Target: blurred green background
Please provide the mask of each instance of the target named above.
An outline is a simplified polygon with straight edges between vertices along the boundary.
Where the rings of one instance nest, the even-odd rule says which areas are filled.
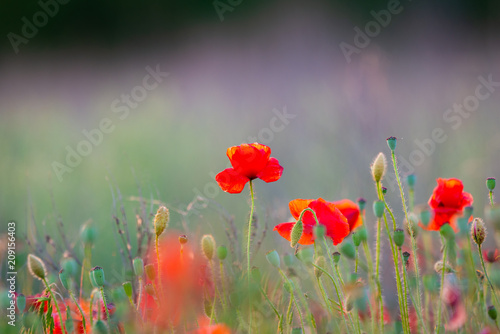
[[[402,10],[347,62],[340,47],[342,42],[354,45],[355,29],[375,20],[372,13],[388,9],[388,1],[259,1],[223,2],[231,8],[220,17],[212,1],[119,1],[104,2],[74,0],[60,6],[57,14],[15,53],[7,34],[21,34],[23,16],[30,20],[42,8],[36,1],[3,1],[0,15],[2,42],[0,49],[0,232],[5,232],[7,220],[17,221],[19,237],[36,226],[42,242],[45,234],[60,242],[54,225],[60,213],[69,239],[78,246],[78,231],[84,222],[91,219],[100,232],[94,251],[103,267],[119,266],[113,234],[113,204],[109,181],[120,188],[130,225],[139,206],[133,198],[139,195],[138,184],[146,198],[165,202],[172,210],[171,228],[182,231],[182,212],[197,195],[210,198],[212,205],[191,214],[187,223],[195,241],[202,233],[213,233],[221,245],[227,242],[217,203],[235,217],[235,223],[244,232],[248,210],[248,188],[240,195],[225,194],[216,187],[213,176],[227,166],[226,148],[254,140],[270,146],[284,168],[283,178],[272,184],[256,181],[258,216],[272,226],[289,219],[288,202],[296,198],[354,199],[363,196],[370,203],[376,198],[368,166],[379,151],[388,153],[385,137],[398,136],[398,149],[403,175],[409,172],[406,161],[413,161],[411,170],[417,174],[416,199],[419,204],[427,201],[438,177],[457,177],[464,181],[465,189],[473,194],[479,216],[487,201],[485,178],[500,175],[500,86],[466,116],[446,111],[475,93],[481,76],[500,83],[499,3],[495,1],[405,1],[400,4]],[[72,171],[57,177],[53,162],[65,164],[69,148],[75,150],[86,138],[83,132],[98,129],[103,118],[108,118],[113,126]],[[170,74],[121,120],[112,103],[142,85],[149,66]],[[287,242],[269,231],[262,253],[273,247],[289,250]],[[427,155],[418,143],[428,143],[437,127],[447,136],[443,143],[427,144]],[[398,193],[388,189],[394,208],[400,209]],[[284,121],[276,115],[292,115]],[[58,211],[52,209],[51,193]]]

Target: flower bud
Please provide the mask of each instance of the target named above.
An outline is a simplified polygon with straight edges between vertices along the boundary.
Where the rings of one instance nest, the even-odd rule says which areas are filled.
[[[44,280],[45,279],[47,275],[47,271],[44,262],[38,257],[32,254],[29,254],[28,257],[27,262],[29,271],[32,276],[40,280]]]
[[[279,255],[276,250],[272,250],[267,253],[266,256],[267,259],[270,264],[277,268],[280,268],[280,259]]]
[[[393,136],[392,136],[388,138],[387,137],[387,142],[388,146],[392,152],[393,151],[394,151],[396,147],[397,142],[397,138]]]
[[[216,244],[214,239],[212,235],[208,234],[202,237],[201,243],[202,251],[204,255],[209,261],[213,258],[215,250]]]
[[[490,305],[488,308],[488,314],[491,319],[495,321],[497,318],[497,311],[494,305]]]
[[[321,241],[324,237],[326,232],[326,228],[324,225],[320,224],[316,224],[313,228],[313,233],[315,237],[318,241]]]
[[[66,290],[70,290],[69,287],[69,281],[68,283],[69,278],[67,274],[64,270],[65,269],[61,269],[59,272],[59,276],[61,283]]]
[[[475,218],[472,223],[471,226],[471,236],[474,242],[479,246],[483,243],[486,237],[486,229],[483,220],[480,218]]]
[[[383,215],[385,210],[385,203],[382,201],[378,200],[373,202],[373,210],[376,217],[380,219]]]
[[[156,273],[155,268],[153,264],[150,264],[146,265],[144,269],[145,269],[146,274],[147,278],[151,281],[154,281],[156,277]]]
[[[416,182],[416,175],[414,174],[408,174],[406,178],[406,182],[409,188],[413,190]]]
[[[133,290],[131,282],[127,281],[122,284],[123,288],[124,291],[127,296],[127,297],[132,298],[133,292]]]
[[[356,251],[353,245],[354,244],[352,244],[348,242],[344,242],[340,248],[341,253],[350,259],[354,259]]]
[[[284,256],[284,262],[287,267],[289,267],[293,266],[295,258],[292,254],[288,253],[287,252]]]
[[[436,262],[434,266],[434,270],[439,274],[442,272],[443,268],[443,262],[444,261],[440,260]],[[454,271],[450,264],[447,262],[445,266],[445,273],[449,273],[454,272]]]
[[[74,258],[66,258],[64,260],[63,258],[61,265],[63,269],[69,277],[74,277],[76,274],[78,269],[78,265]]]
[[[144,263],[142,259],[138,257],[135,257],[133,261],[133,266],[134,274],[137,276],[142,277],[142,276],[144,272]]]
[[[97,320],[94,324],[93,328],[92,333],[101,334],[107,334],[108,332],[107,328],[105,324],[102,320]]]
[[[186,235],[180,235],[179,237],[179,241],[181,245],[183,245],[187,243],[188,241],[188,239]]]
[[[397,247],[401,248],[404,243],[405,239],[404,231],[401,229],[396,229],[395,231],[394,229],[393,239],[394,237],[394,242],[397,246]]]
[[[295,247],[302,236],[303,232],[303,224],[301,220],[298,220],[293,226],[291,231],[290,240],[290,245],[292,248]]]
[[[422,210],[420,213],[420,220],[423,226],[425,227],[429,224],[431,217],[431,212],[428,210]]]
[[[371,166],[371,173],[374,181],[376,182],[380,182],[383,178],[386,170],[386,166],[387,164],[385,155],[381,152],[380,152],[375,159]]]
[[[309,263],[312,262],[313,258],[314,250],[311,248],[303,248],[299,250],[296,255],[299,260],[305,263]]]
[[[19,294],[16,299],[17,307],[20,312],[23,313],[25,309],[26,305],[26,298],[24,294]]]
[[[98,266],[95,267],[90,270],[90,278],[91,282],[94,287],[100,287],[104,286],[105,280],[104,272],[102,268]]]
[[[217,256],[221,261],[225,259],[227,256],[227,251],[228,253],[226,246],[222,245],[217,248]]]
[[[91,224],[87,223],[82,226],[80,233],[81,238],[84,244],[92,245],[94,242],[97,236],[97,231],[95,227]]]
[[[334,263],[337,264],[339,263],[341,255],[339,252],[335,252],[332,254]]]
[[[496,179],[492,177],[488,178],[487,177],[486,184],[486,185],[489,191],[493,191],[495,189],[496,183]]]
[[[210,318],[212,315],[212,306],[213,302],[208,298],[204,298],[204,304],[203,302],[204,308],[204,312],[206,316]]]
[[[418,217],[415,213],[411,212],[409,213],[408,214],[408,220],[405,220],[405,227],[409,236],[415,238],[417,237],[419,229],[417,228],[418,222]]]
[[[169,209],[164,206],[160,206],[155,216],[154,221],[154,223],[155,233],[158,238],[161,235],[168,225],[169,219]]]
[[[366,228],[364,227],[362,227],[358,229],[357,233],[361,241],[362,242],[366,242],[368,239],[368,233]]]
[[[155,296],[155,292],[154,287],[151,283],[149,283],[145,285],[145,290],[147,294],[153,296],[153,297]]]
[[[453,228],[448,224],[443,224],[440,229],[440,233],[446,240],[451,241],[454,239],[455,235]]]
[[[316,259],[315,264],[317,266],[323,268],[325,267],[326,261],[324,256],[320,256]],[[314,268],[315,277],[319,279],[323,273],[323,271],[315,267]]]
[[[362,212],[364,209],[366,204],[366,200],[364,198],[360,197],[357,201],[360,212]]]

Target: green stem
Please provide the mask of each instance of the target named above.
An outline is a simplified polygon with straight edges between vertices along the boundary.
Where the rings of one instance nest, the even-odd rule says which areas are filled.
[[[143,286],[142,277],[140,277],[138,278],[139,288],[138,297],[136,310],[139,311],[140,306],[142,298],[143,290]]]
[[[401,260],[403,271],[403,280],[404,284],[403,297],[403,302],[406,313],[409,316],[408,298],[409,294],[408,279],[408,274],[406,268],[406,264],[405,264],[401,248],[399,248],[400,262]],[[408,327],[409,325],[409,317],[408,319]],[[421,324],[424,325],[426,324]]]
[[[379,307],[380,315],[379,314],[380,319],[379,322],[380,332],[383,333],[384,323],[383,316],[384,312],[384,308],[382,296],[382,291],[380,279],[380,271],[381,237],[381,231],[382,223],[380,217],[377,220],[377,225],[376,248],[376,261],[375,265],[376,269],[376,276],[375,276],[377,284],[378,292],[377,296],[378,298]]]
[[[441,235],[441,239],[443,244],[443,252],[442,265],[441,280],[440,293],[440,297],[438,303],[438,310],[437,319],[438,323],[437,324],[436,333],[439,334],[441,331],[442,315],[441,317],[442,309],[442,296],[443,292],[444,280],[446,268],[446,267],[447,245],[443,237]]]
[[[490,287],[492,296],[493,296],[498,307],[500,304],[493,285],[491,281],[487,272],[482,254],[482,246],[479,244],[478,246],[479,256],[484,273]]]
[[[77,306],[82,317],[82,323],[84,331],[85,334],[86,332],[86,322],[85,317],[83,311],[80,306],[78,302],[77,302],[75,297],[72,291],[70,290],[68,290],[70,297],[76,305]]]
[[[411,244],[412,248],[413,256],[414,267],[416,280],[416,292],[417,294],[416,299],[417,303],[415,307],[421,311],[421,300],[420,281],[419,266],[418,261],[416,239],[415,234],[413,228],[413,223],[409,219],[403,190],[399,175],[395,153],[393,150],[391,154],[393,163],[394,170],[399,188],[400,194],[405,215],[406,222],[407,222],[410,233]]]
[[[221,260],[220,263],[220,274],[222,290],[222,294],[221,299],[223,307],[226,311],[227,307],[226,303],[227,301],[226,295],[227,297],[225,285],[224,270],[223,262]]]
[[[494,206],[493,191],[489,191],[489,197],[491,206]]]
[[[104,292],[104,288],[102,285],[100,288],[101,295],[103,302],[105,310],[105,311],[107,318],[108,332],[111,333],[111,320],[109,312],[107,305],[106,298]]]
[[[160,260],[159,244],[159,240],[158,235],[156,235],[155,240],[155,244],[157,259],[157,278],[156,278],[159,283],[160,287],[160,289],[159,294],[160,292],[162,299],[163,297],[163,293],[161,279]],[[160,296],[156,296],[158,297],[159,300],[160,298]]]
[[[56,307],[59,318],[61,328],[62,328],[63,333],[66,333],[66,331],[61,313],[59,306],[56,299],[55,298],[51,288],[45,278],[42,278],[43,281],[50,294],[51,298],[54,303]]]
[[[249,185],[251,200],[251,205],[248,225],[247,246],[247,285],[248,283],[247,287],[249,290],[251,281],[250,276],[251,276],[250,271],[250,250],[252,229],[253,215],[255,203],[254,198],[254,193],[252,180],[249,181]],[[252,313],[250,299],[249,300],[249,333],[253,332],[252,331]]]

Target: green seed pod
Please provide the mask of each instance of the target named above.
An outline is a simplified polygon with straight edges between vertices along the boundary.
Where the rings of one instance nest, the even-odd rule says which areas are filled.
[[[180,235],[179,237],[179,241],[181,245],[183,245],[187,243],[188,241],[188,239],[186,235]]]
[[[294,224],[292,229],[290,239],[291,237],[290,245],[292,248],[295,247],[302,236],[303,232],[303,225],[302,221],[299,220]]]
[[[385,204],[383,201],[377,200],[373,202],[373,210],[376,217],[380,219],[383,215],[385,210]]]
[[[155,233],[158,238],[164,231],[167,228],[169,220],[169,209],[164,206],[160,206],[156,214],[154,219],[154,223]]]
[[[358,278],[358,274],[356,273],[351,273],[350,278],[350,282],[354,283],[355,282],[356,282]]]
[[[320,256],[316,259],[315,264],[317,266],[325,269],[326,261],[324,256]],[[315,277],[319,279],[323,273],[323,271],[315,267],[314,268]]]
[[[141,277],[143,276],[144,272],[144,263],[142,259],[138,257],[137,257],[133,259],[133,269],[136,276]]]
[[[420,220],[422,224],[422,226],[423,224],[426,228],[429,223],[431,218],[431,212],[428,210],[424,210],[420,212]]]
[[[410,189],[414,189],[414,188],[416,181],[416,176],[415,174],[411,174],[406,177],[406,182],[408,186]]]
[[[494,305],[490,305],[488,308],[488,314],[491,319],[495,321],[497,318],[497,311]]]
[[[70,290],[69,283],[69,278],[64,269],[61,269],[59,272],[59,276],[61,283],[66,290]]]
[[[452,227],[448,224],[443,224],[440,229],[440,233],[446,240],[450,241],[454,240],[455,236],[455,233]]]
[[[133,288],[131,282],[127,281],[122,284],[123,288],[124,291],[127,296],[127,297],[132,298],[133,292]]]
[[[62,260],[61,265],[63,269],[68,276],[69,277],[75,277],[76,274],[78,269],[78,265],[74,258],[66,258]]]
[[[340,248],[341,253],[350,259],[354,259],[356,251],[353,245],[354,244],[352,244],[348,242],[344,242]]]
[[[29,254],[28,257],[27,261],[28,267],[30,273],[33,277],[38,279],[41,280],[45,279],[47,275],[47,271],[44,262],[38,257],[32,254]]]
[[[337,264],[339,263],[341,255],[341,253],[337,252],[335,252],[332,254],[334,263]]]
[[[352,239],[355,246],[355,247],[359,247],[359,246],[361,243],[361,239],[358,233],[357,232],[353,232],[352,235]]]
[[[215,251],[216,243],[212,235],[207,234],[202,237],[201,243],[202,251],[204,255],[209,261],[212,260]]]
[[[297,252],[296,257],[301,261],[305,263],[309,263],[313,261],[314,250],[311,248],[302,248]]]
[[[318,241],[321,241],[324,237],[326,233],[326,228],[324,225],[320,224],[316,224],[313,228],[313,233],[315,237]]]
[[[397,142],[397,138],[393,136],[392,136],[388,138],[387,137],[387,142],[388,146],[392,152],[393,151],[394,151],[396,147]]]
[[[108,332],[107,328],[105,324],[102,320],[97,320],[94,324],[92,333],[101,334],[107,334]]]
[[[287,267],[292,267],[294,263],[295,259],[295,258],[292,254],[288,253],[287,252],[284,256],[284,262]]]
[[[386,159],[385,155],[381,152],[380,152],[375,159],[371,166],[371,172],[373,179],[375,182],[379,182],[383,179],[386,169],[387,162]]]
[[[489,191],[493,191],[495,189],[496,183],[496,179],[492,177],[491,178],[487,178],[486,183],[486,185]]]
[[[16,302],[18,310],[23,314],[26,306],[26,298],[24,294],[19,294],[16,299]]]
[[[149,264],[145,266],[146,277],[147,276],[149,280],[154,281],[156,276],[156,273],[155,268],[153,264]]]
[[[80,233],[81,238],[84,244],[87,245],[91,245],[94,243],[97,236],[97,231],[95,227],[91,224],[89,223],[85,223],[82,227]]]
[[[473,240],[478,246],[482,244],[484,241],[486,237],[486,229],[483,220],[480,218],[475,218],[472,223],[471,226],[471,236]]]
[[[270,264],[277,268],[280,268],[280,259],[279,255],[276,250],[271,250],[273,251],[269,251],[266,255],[266,258]]]
[[[97,266],[93,268],[90,273],[93,280],[93,282],[91,279],[91,281],[94,286],[95,283],[95,287],[100,287],[104,286],[105,282],[105,278],[103,269],[101,267]]]
[[[405,263],[407,263],[410,257],[410,253],[406,251],[404,252],[403,253],[403,258]]]
[[[364,209],[366,204],[366,200],[364,198],[360,197],[357,201],[360,212],[362,212]]]
[[[228,253],[226,246],[222,246],[224,245],[217,247],[217,256],[221,261],[225,259],[226,259],[227,255],[227,251]]]
[[[393,236],[394,242],[397,246],[397,247],[401,248],[404,243],[405,239],[404,231],[401,229],[395,229],[394,232]]]
[[[359,228],[357,233],[361,241],[362,242],[366,242],[368,239],[368,233],[366,228],[364,227],[360,227],[362,228]]]

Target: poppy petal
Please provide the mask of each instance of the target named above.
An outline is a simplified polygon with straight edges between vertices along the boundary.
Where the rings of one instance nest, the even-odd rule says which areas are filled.
[[[333,202],[333,205],[340,210],[341,213],[347,218],[351,232],[358,227],[362,225],[362,219],[358,205],[352,201],[348,199],[344,199],[339,201]]]
[[[309,204],[314,200],[310,199],[296,199],[289,202],[289,208],[292,215],[296,220],[298,220],[300,215],[303,210],[309,206]]]
[[[283,167],[281,166],[276,158],[271,157],[268,162],[264,169],[257,174],[257,177],[268,183],[271,182],[277,181],[281,176],[283,171]]]
[[[342,214],[338,208],[332,208],[327,202],[320,198],[317,200],[310,203],[309,207],[315,211],[317,217],[320,224],[325,225],[326,229],[326,235],[330,237],[333,240],[333,244],[336,245],[341,242],[348,235],[350,231],[348,222],[346,217]],[[308,212],[303,216],[305,217],[309,212]]]
[[[291,241],[291,231],[293,227],[296,223],[294,222],[285,222],[287,223],[282,223],[275,226],[273,230],[278,232],[282,237],[289,241]],[[312,231],[312,226],[308,225],[304,225],[304,228],[302,236],[299,240],[298,243],[302,245],[307,245],[312,244],[314,243],[313,239],[314,239]]]
[[[245,185],[250,179],[238,173],[232,168],[228,168],[223,171],[217,174],[215,178],[222,190],[229,193],[240,193],[243,189]]]
[[[227,155],[235,171],[240,174],[247,177],[249,179],[253,179],[257,177],[258,173],[264,169],[268,163],[271,151],[269,147],[258,143],[254,143],[252,144],[241,144],[241,145],[228,148]]]

